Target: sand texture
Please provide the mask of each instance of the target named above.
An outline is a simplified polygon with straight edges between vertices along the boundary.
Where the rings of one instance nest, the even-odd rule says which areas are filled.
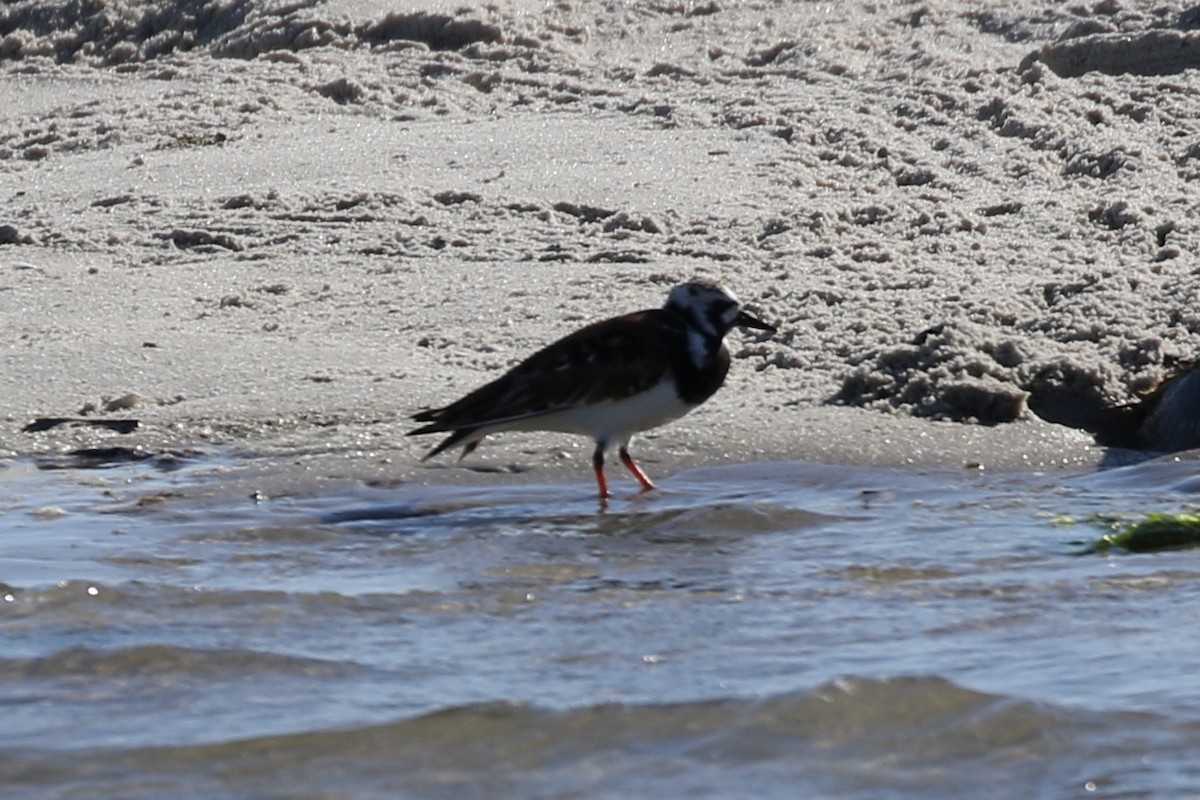
[[[650,473],[733,460],[790,459],[880,464],[1032,466],[1098,464],[1115,458],[1084,432],[1038,419],[1071,416],[1074,403],[1127,404],[1200,351],[1200,14],[1180,3],[1010,4],[723,2],[419,4],[226,0],[72,2],[23,0],[0,7],[0,328],[4,341],[0,453],[15,456],[102,446],[254,454],[320,471],[446,481],[464,471],[416,464],[429,442],[404,438],[413,410],[449,402],[548,342],[592,320],[662,303],[671,285],[695,277],[722,280],[779,334],[731,336],[734,367],[727,387],[693,415],[634,443]],[[477,468],[549,478],[585,472],[588,443],[560,436],[508,434],[471,457]],[[33,433],[22,427],[44,416],[139,420],[132,434],[72,422]]]

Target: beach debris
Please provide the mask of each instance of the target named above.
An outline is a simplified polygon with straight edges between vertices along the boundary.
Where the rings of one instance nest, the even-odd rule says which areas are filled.
[[[1030,388],[1029,408],[1037,415],[1047,421],[1087,431],[1093,434],[1098,444],[1129,449],[1171,452],[1200,448],[1200,362],[1178,367],[1136,402],[1116,405],[1107,404],[1097,386],[1082,382],[1064,382],[1053,385],[1049,382],[1040,382]]]
[[[17,244],[29,244],[33,243],[32,237],[23,233],[17,228],[10,224],[0,225],[0,245]]]
[[[143,398],[136,393],[127,393],[114,398],[102,397],[103,406],[104,410],[110,412],[128,410],[142,404]]]
[[[1135,414],[1140,415],[1140,423],[1136,429],[1135,442],[1145,449],[1180,450],[1200,447],[1200,364],[1193,364],[1188,369],[1175,372],[1136,404]]]
[[[120,434],[129,434],[138,428],[140,424],[139,419],[125,418],[52,417],[37,417],[22,428],[22,432],[29,433],[36,433],[50,430],[61,425],[89,426],[107,429]]]
[[[203,230],[189,230],[177,228],[168,233],[161,233],[155,234],[156,238],[170,240],[177,249],[184,250],[194,248],[201,252],[212,252],[222,250],[237,252],[245,248],[233,237],[227,234],[219,233],[213,233]]]
[[[41,456],[36,459],[37,468],[43,470],[74,469],[96,469],[141,462],[151,462],[157,468],[168,471],[181,467],[185,460],[192,459],[200,455],[199,451],[188,449],[155,449],[138,446],[104,446],[79,448],[66,453]]]
[[[52,505],[47,505],[36,508],[30,511],[30,516],[36,519],[44,521],[51,521],[63,518],[69,513],[60,506]]]
[[[1146,515],[1143,519],[1123,526],[1111,533],[1106,534],[1096,541],[1088,552],[1104,554],[1115,548],[1136,553],[1141,553],[1200,546],[1200,514],[1155,512]]]

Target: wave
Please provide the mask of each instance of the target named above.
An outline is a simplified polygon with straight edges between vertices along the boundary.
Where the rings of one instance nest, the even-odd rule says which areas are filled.
[[[0,659],[0,681],[73,678],[78,679],[134,679],[140,676],[151,676],[158,681],[171,677],[214,678],[218,677],[255,676],[263,674],[288,674],[312,677],[331,677],[349,672],[353,669],[345,663],[318,659],[292,657],[280,654],[241,649],[209,650],[157,644],[149,644],[107,650],[83,646],[72,647],[43,657],[28,659]]]
[[[1067,797],[1180,796],[1200,779],[1191,758],[1200,725],[1182,726],[1152,714],[1081,711],[972,691],[938,677],[907,677],[891,679],[842,679],[802,694],[657,705],[601,704],[559,711],[506,703],[463,706],[383,725],[265,737],[206,745],[60,753],[10,751],[0,756],[0,774],[8,775],[7,787],[34,796],[52,796],[56,788],[86,782],[96,796],[150,797],[168,790],[210,796],[287,796],[496,797],[754,796],[759,797],[837,796],[841,798],[1003,796]]]

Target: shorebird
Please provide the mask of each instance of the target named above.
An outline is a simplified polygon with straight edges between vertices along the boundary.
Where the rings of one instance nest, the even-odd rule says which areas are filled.
[[[411,418],[426,424],[407,435],[451,433],[423,457],[424,461],[456,445],[464,445],[460,460],[472,452],[487,435],[503,431],[550,431],[586,435],[595,441],[592,461],[601,500],[611,497],[604,470],[605,455],[612,447],[645,492],[656,487],[629,454],[628,445],[632,435],[678,419],[711,397],[722,386],[730,366],[730,356],[723,339],[735,326],[775,332],[777,328],[745,312],[731,291],[714,283],[695,281],[674,287],[662,308],[635,312],[590,324],[531,355],[504,375],[444,407],[421,411]]]

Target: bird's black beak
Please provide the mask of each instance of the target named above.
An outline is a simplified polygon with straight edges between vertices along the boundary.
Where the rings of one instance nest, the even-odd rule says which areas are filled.
[[[734,326],[757,329],[766,331],[770,333],[776,333],[778,328],[754,317],[744,311],[740,311],[738,315],[733,322]]]

